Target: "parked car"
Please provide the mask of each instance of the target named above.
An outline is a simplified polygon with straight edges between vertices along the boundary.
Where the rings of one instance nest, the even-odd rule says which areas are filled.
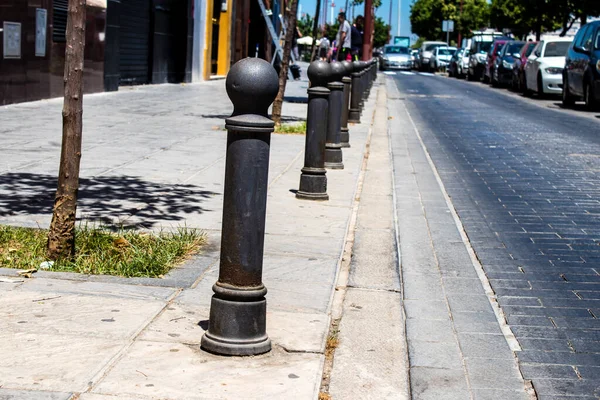
[[[460,60],[457,65],[457,78],[462,78],[466,77],[468,69],[469,69],[470,55],[470,49],[466,48]]]
[[[419,50],[418,65],[418,69],[422,71],[424,70],[428,70],[430,65],[430,59],[435,48],[442,46],[447,46],[447,43],[443,42],[433,41],[426,41],[422,43],[422,44]]]
[[[391,69],[401,69],[410,70],[412,66],[412,63],[410,59],[410,55],[409,48],[407,47],[396,45],[385,45],[383,51],[383,61],[382,70]]]
[[[494,72],[492,76],[491,82],[493,86],[504,85],[509,85],[512,81],[513,70],[516,61],[520,56],[520,51],[526,42],[520,41],[510,41],[505,44],[502,50],[496,59],[495,62]]]
[[[590,110],[596,110],[600,108],[600,21],[594,21],[581,27],[568,50],[563,75],[564,84],[563,89],[563,105],[570,106],[577,100],[581,98],[585,101],[586,107]]]
[[[502,50],[503,46],[508,42],[508,40],[500,39],[495,39],[487,55],[487,57],[483,76],[482,77],[482,81],[486,83],[491,82],[492,77],[494,73],[495,65],[495,61],[499,54]]]
[[[521,92],[524,90],[525,85],[524,68],[526,64],[528,58],[536,46],[538,42],[531,41],[526,43],[526,45],[522,47],[519,57],[516,58],[514,67],[513,68],[513,75],[512,82],[511,86],[513,90]]]
[[[568,49],[572,41],[572,38],[560,37],[554,38],[547,38],[539,42],[534,49],[527,62],[525,68],[525,85],[524,93],[528,96],[531,92],[535,92],[540,96],[547,94],[562,94],[563,81],[562,77],[565,60]]]
[[[484,73],[487,60],[487,54],[492,46],[493,43],[496,38],[507,40],[511,38],[503,36],[500,32],[489,32],[491,33],[481,32],[482,33],[477,33],[470,39],[469,63],[467,71],[467,80],[480,80]]]
[[[464,48],[459,48],[451,58],[447,68],[448,74],[451,77],[459,77],[459,68],[462,61],[465,56],[465,53],[469,50]]]
[[[414,49],[410,51],[410,57],[412,65],[412,68],[416,68],[417,67],[418,55],[418,50]]]
[[[446,68],[455,52],[457,51],[456,47],[440,46],[435,48],[430,59],[430,68],[429,66],[430,71],[436,71],[442,68]]]

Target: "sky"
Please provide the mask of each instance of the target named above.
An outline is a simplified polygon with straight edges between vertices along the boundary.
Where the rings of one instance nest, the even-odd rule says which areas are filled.
[[[389,23],[390,15],[390,1],[392,2],[392,19],[391,23],[393,36],[398,36],[398,12],[400,11],[400,36],[410,36],[411,33],[409,17],[410,13],[410,6],[414,0],[382,0],[382,4],[377,10],[376,15],[384,19],[385,23]],[[301,8],[301,13],[307,13],[312,16],[315,12],[316,0],[299,0],[299,13]],[[334,19],[341,8],[345,6],[346,0],[334,0],[335,8]],[[364,15],[364,4],[355,7],[354,11],[355,15],[361,14]],[[326,19],[329,21],[331,14],[331,7]],[[351,4],[351,0],[347,2]],[[322,3],[327,0],[322,0]],[[331,5],[331,0],[329,0]]]

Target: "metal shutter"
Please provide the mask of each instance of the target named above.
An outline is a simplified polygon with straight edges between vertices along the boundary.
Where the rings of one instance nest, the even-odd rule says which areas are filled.
[[[52,38],[53,42],[58,43],[66,43],[66,32],[68,9],[68,0],[54,0],[52,4]]]
[[[120,47],[119,51],[120,75],[120,84],[144,84],[150,82],[150,0],[121,0],[120,26],[119,37]]]

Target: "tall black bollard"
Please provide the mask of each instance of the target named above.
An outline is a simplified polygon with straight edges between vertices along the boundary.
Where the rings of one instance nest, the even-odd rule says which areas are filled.
[[[352,84],[351,85],[351,99],[348,120],[353,123],[360,123],[360,99],[362,95],[360,85],[360,75],[362,64],[358,61],[352,62],[353,67],[353,71],[351,75]]]
[[[327,134],[325,150],[325,168],[336,169],[344,169],[343,160],[342,147],[340,141],[341,118],[343,98],[343,91],[344,85],[341,81],[346,70],[340,62],[335,62],[331,64],[331,80],[328,86],[330,91],[329,98],[329,113]]]
[[[349,137],[348,119],[349,115],[349,108],[351,85],[352,80],[351,80],[350,76],[353,70],[353,66],[351,62],[347,61],[343,61],[342,64],[346,70],[343,79],[342,77],[342,82],[344,85],[343,94],[342,117],[341,122],[340,137],[340,141],[343,148],[350,148]]]
[[[328,99],[330,92],[327,85],[331,77],[331,68],[329,63],[322,61],[314,61],[309,66],[307,72],[311,85],[308,91],[308,104],[305,149],[305,160],[300,180],[300,185],[296,197],[301,199],[316,200],[328,200],[326,171],[324,167],[325,157],[325,146],[328,124]]]
[[[223,355],[255,355],[270,351],[271,343],[266,333],[266,289],[262,282],[263,257],[270,143],[270,135],[274,128],[274,122],[268,118],[268,108],[275,98],[278,91],[278,76],[274,68],[266,61],[256,58],[246,58],[236,63],[228,74],[226,82],[227,93],[234,106],[233,115],[226,120],[227,144],[219,279],[213,287],[214,294],[211,301],[209,326],[201,341],[201,347],[210,352]]]

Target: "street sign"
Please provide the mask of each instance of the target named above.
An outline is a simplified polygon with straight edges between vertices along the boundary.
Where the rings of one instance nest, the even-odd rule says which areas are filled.
[[[454,30],[454,21],[452,20],[445,20],[443,21],[442,30],[444,32],[453,32]]]
[[[402,36],[394,36],[393,44],[405,47],[410,47],[410,37]]]

